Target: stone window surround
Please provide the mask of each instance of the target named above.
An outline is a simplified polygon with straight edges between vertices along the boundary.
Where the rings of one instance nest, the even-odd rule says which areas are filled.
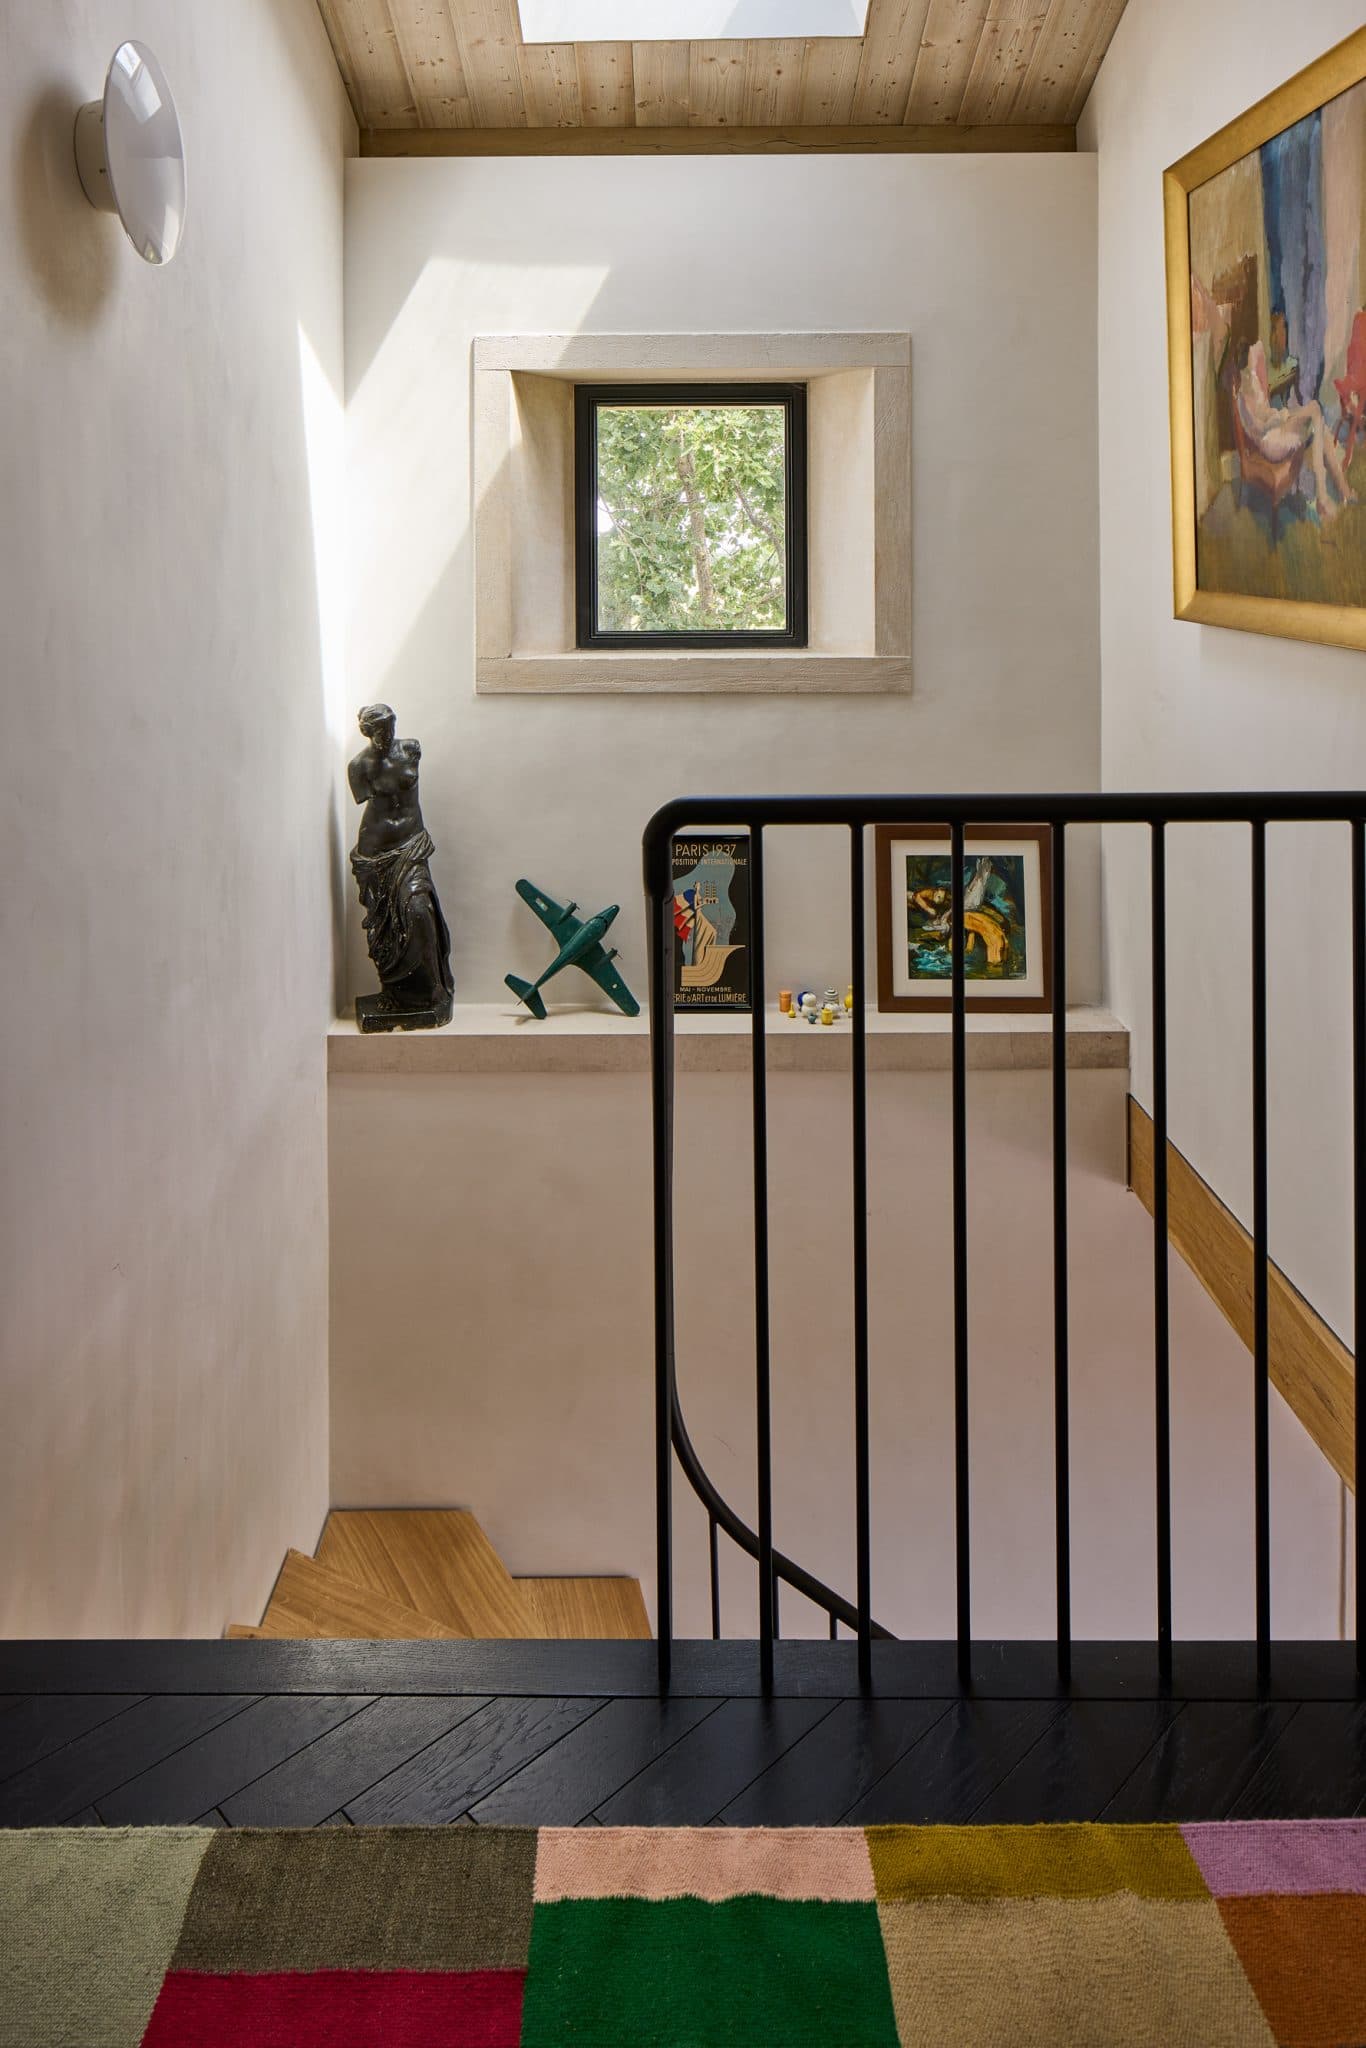
[[[910,336],[903,333],[489,336],[473,341],[472,464],[477,692],[518,694],[652,692],[692,693],[837,694],[906,691],[911,681]],[[574,385],[583,382],[762,380],[767,377],[808,386],[808,523],[809,641],[806,649],[582,650],[575,645],[573,451]]]

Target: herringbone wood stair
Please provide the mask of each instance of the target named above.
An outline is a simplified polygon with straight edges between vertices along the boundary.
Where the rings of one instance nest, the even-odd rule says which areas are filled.
[[[646,1638],[651,1633],[638,1581],[621,1577],[512,1578],[475,1517],[466,1510],[358,1510],[334,1510],[328,1517],[314,1558],[289,1551],[259,1626],[230,1625],[228,1638],[441,1639],[445,1638],[566,1639]]]
[[[411,1605],[397,1602],[353,1581],[300,1552],[290,1550],[286,1557],[257,1634],[268,1638],[439,1639],[455,1637],[459,1632],[421,1613]]]
[[[381,1596],[435,1618],[457,1635],[476,1638],[526,1638],[540,1634],[535,1614],[472,1513],[455,1510],[350,1510],[330,1512],[316,1553],[320,1562]]]
[[[605,1639],[648,1639],[651,1633],[639,1581],[628,1577],[519,1578],[516,1583],[531,1604],[541,1624],[536,1633],[547,1637],[574,1640]]]

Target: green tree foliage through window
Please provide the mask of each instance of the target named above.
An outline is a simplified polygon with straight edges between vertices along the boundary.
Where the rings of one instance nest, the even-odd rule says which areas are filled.
[[[601,404],[597,410],[597,626],[603,632],[780,631],[786,627],[785,414],[783,406],[703,405],[662,406]]]

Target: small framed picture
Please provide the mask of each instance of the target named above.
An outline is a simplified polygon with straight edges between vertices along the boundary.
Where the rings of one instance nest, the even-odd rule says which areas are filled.
[[[752,1004],[750,962],[750,844],[748,834],[679,837],[673,844],[673,911],[676,937],[674,959],[675,1011],[722,1010],[749,1012]]]
[[[1037,825],[1008,825],[965,832],[962,913],[967,1007],[979,1011],[1045,1011],[1051,1007],[1051,828]],[[876,829],[878,962],[877,1007],[882,1012],[950,1012],[954,938],[950,838],[948,828],[881,826]]]

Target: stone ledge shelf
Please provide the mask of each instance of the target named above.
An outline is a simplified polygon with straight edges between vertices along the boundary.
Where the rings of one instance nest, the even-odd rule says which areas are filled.
[[[349,1018],[334,1022],[328,1033],[328,1074],[645,1073],[649,1065],[649,1023],[588,1007],[552,1006],[543,1024],[503,1003],[458,1005],[451,1024],[436,1031],[361,1034]],[[869,1014],[867,1033],[869,1072],[949,1070],[951,1062],[950,1018]],[[1045,1014],[995,1014],[968,1018],[968,1068],[1002,1070],[1047,1068],[1051,1061],[1051,1018]],[[793,1022],[771,1007],[768,1013],[768,1065],[771,1072],[848,1070],[852,1032],[847,1022],[829,1027]],[[678,1017],[675,1055],[681,1072],[746,1072],[750,1056],[751,1018],[731,1015]],[[1068,1011],[1068,1066],[1074,1069],[1128,1069],[1128,1029],[1108,1011],[1078,1006]]]

